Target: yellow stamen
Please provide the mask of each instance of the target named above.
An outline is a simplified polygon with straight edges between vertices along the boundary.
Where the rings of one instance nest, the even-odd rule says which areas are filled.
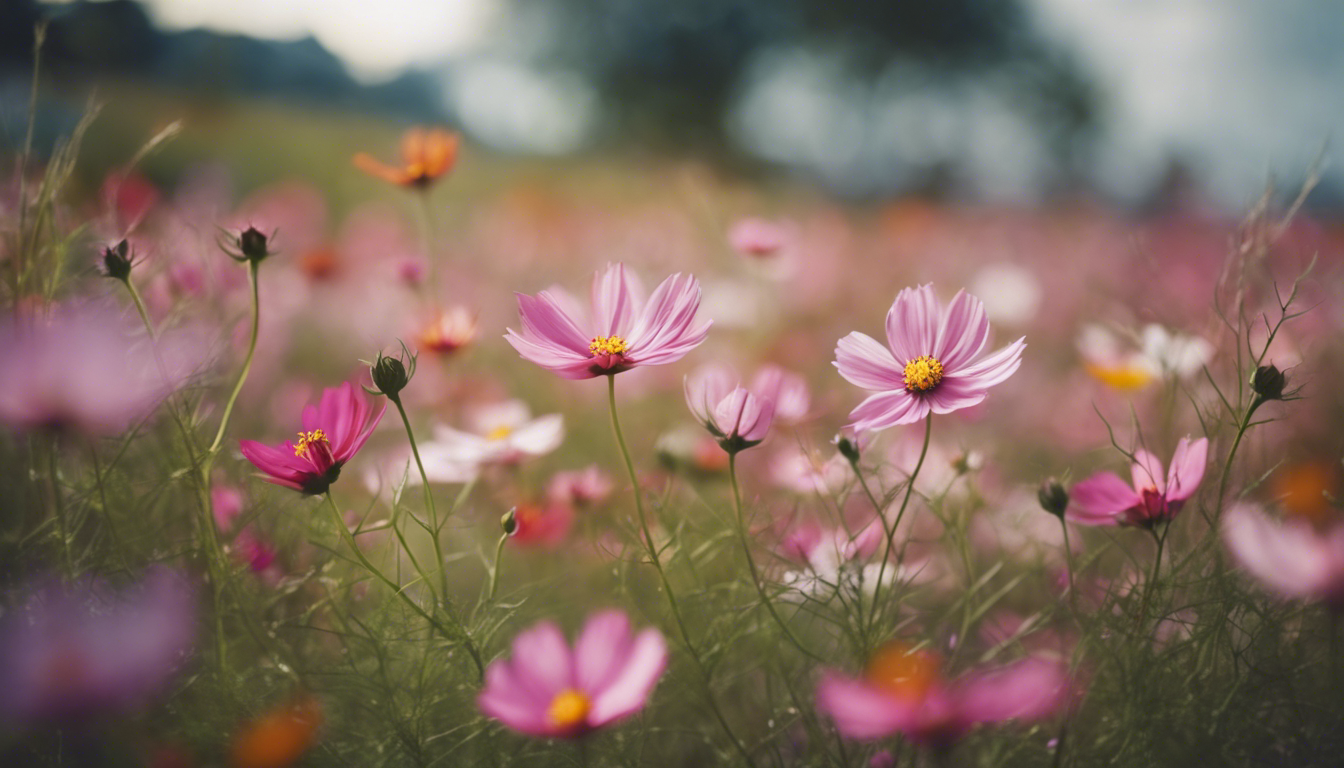
[[[1085,368],[1089,374],[1108,386],[1121,391],[1133,391],[1143,388],[1153,380],[1154,374],[1147,368],[1141,365],[1131,364],[1122,364],[1114,366],[1106,366],[1089,362],[1085,364]]]
[[[305,455],[310,445],[319,442],[330,443],[322,428],[306,432],[298,432],[299,440],[295,446],[295,456],[301,457]]]
[[[513,427],[506,425],[500,425],[490,430],[485,436],[487,440],[495,441],[507,439],[513,432]]]
[[[939,384],[943,377],[943,365],[936,359],[926,356],[919,356],[906,364],[904,371],[905,388],[909,391],[917,391],[922,392],[930,390]]]
[[[923,650],[915,650],[908,644],[898,641],[887,644],[871,658],[866,671],[866,678],[874,684],[902,698],[917,699],[922,697],[939,677],[940,660],[934,653]]]
[[[559,728],[570,728],[581,724],[586,718],[591,706],[589,698],[582,692],[572,689],[567,689],[557,694],[551,703],[547,711],[547,717],[551,724]]]
[[[590,352],[594,357],[608,355],[623,354],[627,349],[626,341],[620,336],[612,335],[614,336],[598,336],[591,340],[590,347]]]

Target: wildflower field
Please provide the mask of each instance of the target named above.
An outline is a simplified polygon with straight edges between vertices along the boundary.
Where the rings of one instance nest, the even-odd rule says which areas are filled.
[[[1151,214],[1125,213],[1079,197],[1032,209],[919,199],[850,206],[788,182],[743,179],[690,162],[629,156],[527,166],[489,155],[447,129],[292,122],[252,135],[256,149],[120,112],[87,115],[53,143],[21,141],[7,158],[0,210],[0,474],[0,764],[18,766],[1289,766],[1338,766],[1344,758],[1339,611],[1344,610],[1344,528],[1339,507],[1344,361],[1344,227],[1307,206],[1312,185],[1269,190],[1238,219],[1182,204]]]

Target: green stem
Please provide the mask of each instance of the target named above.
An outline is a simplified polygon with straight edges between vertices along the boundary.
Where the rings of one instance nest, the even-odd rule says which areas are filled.
[[[733,495],[739,538],[749,569],[751,579],[759,597],[769,613],[791,644],[807,657],[819,662],[826,661],[822,657],[803,646],[793,633],[788,625],[779,614],[764,588],[750,547],[736,468],[736,453],[729,453],[729,472]]]
[[[126,286],[132,298],[138,313],[149,334],[152,341],[157,341],[157,334],[150,317],[145,304],[138,290],[128,276],[123,282]]]
[[[1076,621],[1078,615],[1073,556],[1069,536],[1068,525],[1062,513],[1059,517],[1063,534],[1067,575],[1071,610]]]
[[[1239,425],[1232,445],[1225,461],[1220,481],[1216,505],[1214,511],[1215,516],[1220,516],[1231,472],[1233,461],[1244,436],[1248,430],[1250,421],[1254,413],[1265,401],[1256,394],[1252,400],[1243,416]]]
[[[57,525],[57,530],[60,541],[64,569],[67,576],[74,576],[72,557],[70,551],[70,534],[58,478],[58,451],[57,440],[55,436],[51,436],[48,442],[48,477],[52,502],[53,515]]]
[[[252,309],[251,318],[252,326],[249,344],[243,367],[228,399],[214,439],[206,453],[208,457],[214,457],[222,442],[236,401],[248,377],[253,360],[258,339],[259,319],[258,262],[251,259],[248,263],[249,282],[251,287]],[[209,458],[203,467],[208,474]]]
[[[918,476],[926,459],[931,437],[932,412],[925,419],[925,429],[921,451],[916,466],[908,478],[904,495],[894,523],[886,530],[887,538],[885,551],[879,567],[878,576],[874,588],[870,618],[870,629],[875,628],[879,613],[879,596],[885,576],[886,567],[891,555],[894,544],[894,536],[907,509]],[[883,509],[878,509],[877,514],[885,523],[885,515]]]
[[[497,545],[493,565],[491,571],[491,576],[487,600],[489,602],[493,602],[497,590],[501,565],[502,556],[506,542],[509,537],[508,533],[500,535]]]
[[[425,504],[430,516],[430,534],[435,553],[436,565],[440,578],[440,593],[446,597],[449,592],[447,570],[444,566],[444,556],[440,541],[440,532],[441,526],[438,518],[428,477],[423,465],[410,421],[399,396],[389,395],[388,398],[395,404],[403,422],[417,467],[421,478]]]
[[[645,513],[639,481],[620,425],[616,405],[614,383],[615,375],[608,375],[609,408],[613,430],[632,485],[639,523],[650,560],[656,571],[668,600],[673,617],[686,647],[699,673],[706,690],[706,697],[717,720],[733,745],[747,765],[754,768],[755,764],[745,746],[735,735],[719,707],[711,689],[709,675],[690,637],[673,591],[659,557],[658,548],[652,536]]]
[[[456,632],[452,632],[421,606],[402,588],[390,579],[368,560],[350,532],[329,490],[324,495],[334,523],[337,530],[352,551],[363,568],[390,589],[411,609],[445,637],[451,640],[460,640],[470,655],[480,677],[484,676],[484,665],[481,657],[465,628],[458,624]]]
[[[1138,618],[1139,627],[1145,625],[1152,594],[1155,590],[1164,548],[1165,540],[1169,531],[1169,523],[1160,535],[1153,529],[1152,534],[1156,542],[1157,547],[1152,569],[1144,588],[1144,593]]]

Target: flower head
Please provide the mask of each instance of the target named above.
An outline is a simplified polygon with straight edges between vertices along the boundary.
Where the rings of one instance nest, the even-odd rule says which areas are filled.
[[[470,432],[440,425],[435,427],[433,440],[421,445],[421,454],[430,482],[463,482],[475,476],[482,467],[489,465],[515,465],[528,458],[548,454],[560,446],[564,437],[564,424],[562,414],[550,414],[533,419],[526,404],[516,399],[477,408],[471,416]],[[413,484],[420,478],[411,478]]]
[[[450,171],[455,163],[459,146],[459,139],[457,135],[441,128],[425,129],[417,127],[409,130],[404,134],[401,143],[402,165],[398,167],[385,164],[365,153],[356,154],[353,160],[356,167],[370,175],[400,186],[411,188],[424,188]]]
[[[307,405],[302,414],[302,431],[298,433],[298,442],[286,441],[276,448],[249,440],[239,441],[244,456],[265,474],[262,479],[309,494],[322,494],[339,477],[342,466],[363,446],[385,412],[386,403],[374,414],[367,400],[357,392],[351,383],[347,382],[338,387],[325,389],[318,405]]]
[[[918,744],[938,748],[950,747],[976,724],[1016,720],[1028,723],[1047,718],[1067,705],[1071,693],[1066,665],[1062,661],[1031,657],[996,669],[974,670],[952,681],[943,678],[940,659],[933,651],[916,649],[897,641],[881,649],[871,660],[863,678],[851,678],[834,671],[825,671],[817,691],[818,708],[834,719],[840,734],[853,739],[877,739],[899,732]]]
[[[1223,514],[1222,531],[1224,542],[1244,569],[1275,592],[1289,598],[1310,600],[1324,603],[1337,611],[1344,610],[1344,524],[1338,523],[1324,530],[1316,528],[1308,517],[1292,516],[1277,524],[1270,520],[1260,508],[1248,503],[1233,505]]]
[[[617,263],[596,274],[591,288],[591,315],[586,314],[572,297],[556,287],[533,296],[518,294],[522,333],[509,329],[506,339],[523,357],[569,380],[611,375],[642,365],[657,365],[677,361],[705,339],[712,321],[696,324],[695,317],[700,301],[700,287],[693,276],[677,274],[666,278],[647,299],[637,279]]]
[[[134,710],[160,693],[183,663],[195,636],[195,594],[180,574],[165,568],[149,570],[139,583],[116,593],[99,582],[87,581],[69,587],[49,586],[38,590],[0,622],[0,678],[6,682],[0,689],[0,718],[16,723],[82,720],[102,712]]]
[[[438,311],[432,320],[419,331],[418,339],[423,348],[436,354],[450,354],[473,342],[478,334],[477,317],[465,307],[459,305],[448,309]]]
[[[701,369],[686,378],[684,384],[687,403],[693,414],[719,442],[720,446],[729,453],[735,453],[758,444],[766,437],[774,417],[775,408],[773,400],[759,396],[733,382],[730,372],[720,368],[711,367]]]
[[[575,738],[640,711],[667,664],[667,648],[662,634],[651,628],[632,635],[628,617],[620,611],[606,611],[590,616],[572,650],[556,625],[545,620],[519,634],[513,641],[511,658],[493,661],[486,670],[485,686],[477,701],[483,713],[522,733],[544,737]]]
[[[878,430],[919,421],[930,413],[948,413],[981,403],[989,388],[1003,382],[1017,370],[1025,344],[1023,338],[995,352],[977,359],[988,339],[989,324],[981,301],[960,291],[945,309],[938,301],[930,284],[900,291],[886,318],[887,347],[863,333],[854,332],[838,341],[835,364],[842,376],[859,387],[876,391],[850,413],[855,430]]]
[[[1207,459],[1208,442],[1207,437],[1192,441],[1187,437],[1179,441],[1168,472],[1164,473],[1161,461],[1145,449],[1137,451],[1132,469],[1133,489],[1111,472],[1098,473],[1074,486],[1072,493],[1072,504],[1066,513],[1067,520],[1083,525],[1127,525],[1149,527],[1173,519],[1197,489],[1203,476]]]

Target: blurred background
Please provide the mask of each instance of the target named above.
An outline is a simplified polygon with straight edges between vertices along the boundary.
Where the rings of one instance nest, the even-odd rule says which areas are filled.
[[[1016,205],[1083,196],[1131,210],[1149,210],[1184,195],[1227,214],[1247,208],[1277,171],[1287,187],[1296,186],[1344,119],[1338,84],[1344,81],[1344,6],[1311,0],[1192,2],[1157,0],[929,0],[828,2],[823,0],[378,0],[124,0],[61,2],[0,0],[0,140],[14,149],[24,136],[30,85],[33,26],[49,18],[39,151],[77,122],[92,88],[106,106],[98,135],[90,137],[92,173],[125,157],[166,121],[184,120],[183,140],[145,170],[166,179],[193,161],[226,160],[244,190],[293,173],[337,186],[349,166],[329,161],[361,149],[388,151],[398,130],[412,123],[446,123],[465,134],[473,155],[538,169],[598,158],[626,163],[694,162],[737,177],[796,181],[842,199],[868,203],[905,195]],[[1342,170],[1328,167],[1311,205],[1332,208],[1340,201]]]

